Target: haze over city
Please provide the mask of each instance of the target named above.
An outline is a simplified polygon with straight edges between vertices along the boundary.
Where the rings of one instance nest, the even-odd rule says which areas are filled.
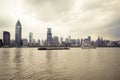
[[[66,36],[67,38],[70,34],[72,38],[83,38],[88,36],[92,36],[93,39],[96,40],[98,36],[101,36],[106,39],[116,40],[120,40],[120,31],[119,33],[120,27],[120,2],[119,0],[73,0],[8,0],[0,0],[0,11],[1,9],[0,16],[0,38],[2,38],[2,35],[3,31],[9,31],[11,35],[11,39],[14,39],[15,35],[15,24],[19,18],[20,22],[21,20],[22,28],[22,37],[24,38],[28,38],[29,34],[29,32],[33,32],[33,35],[35,39],[46,39],[46,35],[47,29],[48,27],[52,28],[53,37],[54,36],[58,36],[66,38]]]

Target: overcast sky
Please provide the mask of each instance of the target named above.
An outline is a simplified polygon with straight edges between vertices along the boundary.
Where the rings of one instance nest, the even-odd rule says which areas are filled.
[[[52,28],[52,30],[53,36],[57,36],[67,38],[70,34],[72,38],[84,38],[88,36],[92,36],[93,40],[96,40],[98,36],[102,36],[104,39],[119,40],[120,40],[120,0],[0,0],[0,38],[2,39],[3,30],[4,31],[9,31],[11,35],[11,39],[14,39],[15,35],[15,25],[18,19],[21,21],[22,27],[22,38],[28,38],[29,34],[29,32],[33,32],[33,34],[34,38],[39,39],[45,39],[46,37],[47,28]]]

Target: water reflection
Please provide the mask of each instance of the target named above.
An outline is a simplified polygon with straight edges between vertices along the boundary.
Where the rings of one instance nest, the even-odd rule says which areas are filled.
[[[1,61],[2,61],[4,62],[0,62],[0,66],[3,66],[1,67],[0,68],[0,80],[5,79],[5,77],[9,78],[9,75],[8,75],[10,71],[10,63],[9,65],[10,59],[9,60],[10,56],[10,52],[8,48],[7,50],[3,50],[3,53],[1,53],[2,57],[1,56]]]
[[[53,69],[52,70],[53,66],[52,57],[51,51],[47,51],[46,54],[46,71],[48,71],[48,73],[52,73]]]
[[[33,60],[33,56],[34,52],[29,49],[29,58],[28,59],[30,60],[28,60],[31,65],[34,63]]]
[[[59,65],[62,64],[62,63],[59,62],[59,58],[58,56],[60,53],[57,53],[57,51],[46,51],[46,72],[47,74],[46,74],[47,76],[46,76],[46,80],[69,80],[69,78],[64,71],[64,70],[62,70],[63,69],[63,66]],[[64,64],[64,63],[63,64]]]
[[[15,65],[15,70],[16,70],[14,75],[14,79],[21,79],[22,77],[22,68],[21,70],[22,63],[22,59],[23,61],[21,53],[21,49],[16,49],[14,55],[15,53],[14,60],[15,61],[13,61]]]
[[[88,49],[83,50],[78,48],[72,49],[68,52],[69,51],[39,51],[35,49],[18,48],[8,49],[1,49],[0,47],[0,80],[120,80],[120,61],[119,63],[120,55],[120,50],[115,48],[111,49],[106,49],[100,48],[102,49],[86,50]],[[71,52],[70,53],[72,54],[65,54],[67,53]]]
[[[3,50],[2,57],[3,62],[6,64],[10,63],[9,62],[9,56],[10,52],[9,49],[7,50]]]

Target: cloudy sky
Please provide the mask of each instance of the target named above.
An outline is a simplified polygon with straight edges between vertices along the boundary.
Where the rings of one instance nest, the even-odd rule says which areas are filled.
[[[96,40],[98,36],[102,36],[104,39],[119,40],[120,40],[120,0],[0,0],[0,37],[2,40],[2,35],[3,31],[9,31],[11,34],[11,39],[14,39],[15,33],[15,25],[18,19],[21,21],[22,27],[22,37],[24,38],[28,38],[29,34],[29,32],[33,32],[33,34],[34,38],[39,39],[45,39],[46,37],[47,28],[52,28],[52,30],[53,36],[57,36],[67,38],[70,34],[72,38],[84,38],[88,36],[92,36],[93,40]]]

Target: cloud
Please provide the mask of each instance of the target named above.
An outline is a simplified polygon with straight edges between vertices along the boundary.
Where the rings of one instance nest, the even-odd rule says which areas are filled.
[[[82,5],[83,10],[109,10],[113,9],[111,10],[115,9],[113,10],[119,9],[120,4],[119,3],[120,1],[118,0],[95,0],[87,1],[89,0],[84,0],[84,2],[83,7]]]
[[[0,28],[10,27],[13,26],[13,25],[14,21],[13,23],[12,18],[3,16],[0,16]]]
[[[109,35],[111,35],[113,36],[111,37],[116,37],[112,35],[113,34],[116,32],[114,30],[114,33],[111,32],[110,34],[107,33],[111,31],[110,29],[112,29],[116,28],[114,23],[113,25],[110,24],[116,21],[120,22],[117,20],[116,19],[116,18],[120,18],[119,13],[120,12],[119,9],[120,3],[119,5],[119,0],[114,0],[116,1],[112,0],[108,1],[100,0],[93,0],[91,1],[85,0],[82,5],[81,8],[78,9],[81,10],[77,13],[79,13],[78,17],[80,18],[76,18],[76,21],[75,19],[73,24],[72,22],[72,26],[76,26],[72,28],[70,32],[76,32],[76,34],[82,34],[81,37],[84,34],[88,35],[90,34],[97,35],[101,35],[107,37]],[[114,28],[110,28],[112,27],[114,26]]]
[[[37,18],[42,19],[44,21],[49,21],[61,19],[61,17],[65,17],[64,14],[64,13],[68,13],[66,12],[68,11],[72,8],[71,7],[73,0],[30,0],[32,1],[26,0],[25,3],[26,5],[27,3],[27,7],[29,10],[29,12],[35,12],[37,16]]]
[[[96,36],[96,37],[100,35],[104,37],[112,39],[112,38],[117,39],[119,36],[119,30],[118,32],[120,25],[119,27],[120,11],[120,1],[118,0],[19,0],[21,1],[12,0],[7,2],[9,3],[5,4],[6,1],[2,0],[0,2],[0,9],[4,10],[0,13],[0,19],[1,25],[0,23],[0,28],[2,28],[2,25],[13,26],[17,20],[16,16],[21,15],[20,18],[23,26],[24,32],[29,32],[30,31],[34,32],[35,31],[37,35],[42,34],[40,33],[45,33],[47,32],[43,32],[47,27],[51,27],[53,31],[54,35],[62,36],[67,37],[68,35],[72,35],[78,38],[78,37],[82,37],[90,35],[92,36]],[[39,33],[39,28],[42,31],[40,32]],[[25,34],[27,35],[26,38],[28,36],[27,33]],[[18,14],[18,15],[15,14],[19,13]],[[37,28],[37,30],[34,29]]]
[[[116,17],[118,18],[114,19],[113,23],[112,21],[111,24],[107,25],[109,26],[109,28],[107,32],[107,34],[108,34],[113,37],[117,39],[119,39],[120,37],[120,30],[119,32],[120,28],[120,17]]]

